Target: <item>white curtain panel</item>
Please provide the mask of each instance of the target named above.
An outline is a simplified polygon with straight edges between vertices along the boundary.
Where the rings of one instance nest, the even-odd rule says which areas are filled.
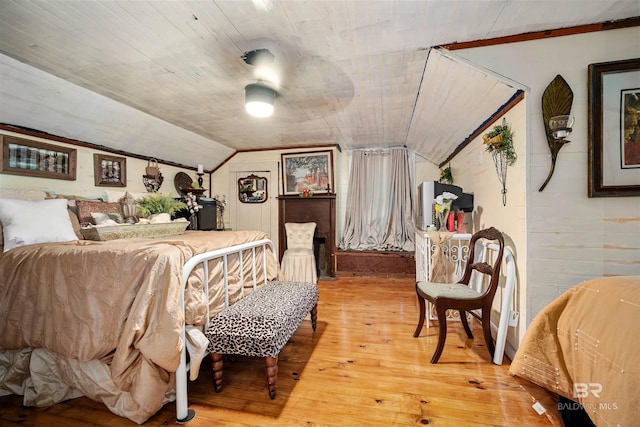
[[[413,175],[412,156],[405,147],[384,150],[356,151],[352,152],[352,162],[350,174],[344,226],[340,249],[345,250],[414,251],[415,228],[413,214]]]

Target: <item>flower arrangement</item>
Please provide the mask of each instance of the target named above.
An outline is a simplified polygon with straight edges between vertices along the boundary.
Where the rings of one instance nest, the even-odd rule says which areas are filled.
[[[226,207],[226,196],[224,195],[217,195],[217,194],[212,197],[216,200],[217,207],[222,209],[224,212],[224,210]]]
[[[197,196],[190,192],[188,192],[184,197],[184,198],[186,202],[187,209],[188,209],[191,215],[192,215],[198,212],[202,207],[202,206],[198,204],[197,197]]]
[[[437,196],[434,202],[436,206],[436,211],[437,211],[439,207],[441,209],[446,206],[450,207],[452,202],[458,198],[458,196],[452,193],[448,192],[443,192],[441,195]]]
[[[217,218],[217,230],[225,230],[224,217],[224,211],[226,207],[226,195],[217,195],[217,194],[212,197],[216,200]]]
[[[446,223],[447,217],[451,208],[451,203],[459,197],[452,193],[448,192],[444,192],[440,195],[434,200],[435,205],[434,207],[439,223],[439,231],[448,231],[446,227]]]

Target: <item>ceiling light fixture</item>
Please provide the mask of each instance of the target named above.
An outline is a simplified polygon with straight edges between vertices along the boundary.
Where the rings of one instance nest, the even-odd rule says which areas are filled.
[[[244,52],[241,58],[249,65],[258,66],[263,64],[272,63],[275,57],[268,49],[257,49],[252,51]]]
[[[259,117],[263,118],[273,115],[276,92],[272,89],[261,84],[255,83],[257,84],[250,84],[245,87],[245,107],[247,112],[254,117]]]

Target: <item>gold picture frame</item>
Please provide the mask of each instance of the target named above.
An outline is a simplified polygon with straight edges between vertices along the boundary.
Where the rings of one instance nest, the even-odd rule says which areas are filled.
[[[334,188],[333,161],[333,150],[324,151],[293,153],[281,154],[281,161],[283,192],[284,195],[299,195],[303,193],[314,194],[331,194]]]
[[[74,149],[8,135],[0,135],[1,146],[0,155],[0,173],[35,177],[68,180],[76,180],[76,159],[77,153]]]

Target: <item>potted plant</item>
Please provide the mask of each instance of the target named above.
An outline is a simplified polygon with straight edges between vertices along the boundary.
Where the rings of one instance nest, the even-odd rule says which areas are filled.
[[[440,177],[439,182],[449,184],[453,184],[454,182],[451,166],[450,165],[440,170],[441,174]]]
[[[494,126],[491,132],[488,133],[483,136],[484,143],[487,145],[486,149],[490,152],[498,151],[504,154],[507,166],[511,166],[515,163],[517,156],[513,143],[513,133],[509,125],[503,120],[503,124]]]
[[[140,216],[149,218],[161,214],[165,217],[164,222],[169,222],[171,218],[177,211],[188,208],[184,202],[174,199],[171,193],[164,194],[160,193],[153,193],[139,199],[138,202],[139,212]]]
[[[504,117],[501,124],[497,125],[488,133],[483,136],[484,144],[486,144],[486,150],[492,154],[499,180],[502,185],[502,193],[503,205],[506,206],[506,178],[507,166],[511,166],[515,163],[517,156],[513,143],[513,138],[514,134],[511,129],[509,124],[507,124]]]

